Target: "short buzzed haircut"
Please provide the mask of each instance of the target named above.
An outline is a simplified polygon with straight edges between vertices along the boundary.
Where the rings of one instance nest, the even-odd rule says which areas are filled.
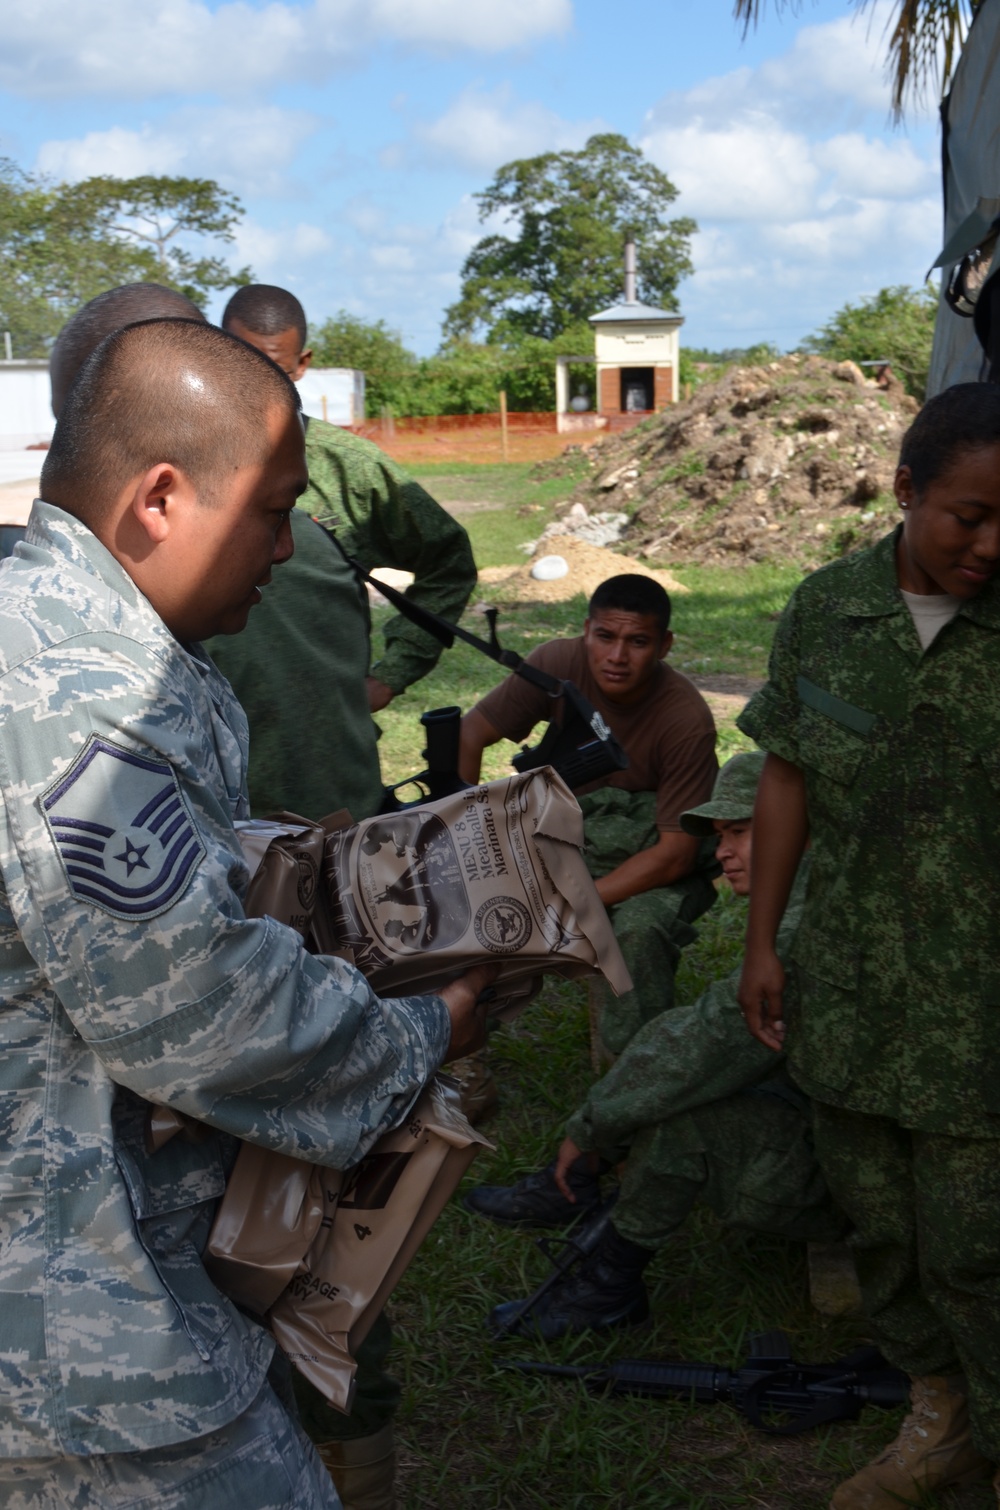
[[[593,593],[588,606],[588,616],[592,617],[598,611],[615,609],[625,612],[655,617],[662,633],[669,631],[671,615],[671,601],[665,589],[652,578],[634,573],[616,575],[602,582]]]
[[[58,419],[70,387],[83,364],[105,337],[127,325],[141,321],[160,318],[189,319],[204,323],[204,316],[198,306],[178,291],[155,283],[131,283],[101,293],[84,305],[62,328],[53,347],[50,358],[51,401],[53,412]]]
[[[257,335],[276,336],[290,329],[295,329],[301,348],[305,346],[307,335],[307,323],[303,306],[293,294],[277,286],[262,284],[242,285],[230,299],[222,316],[222,328],[229,330],[233,319],[237,320],[248,330]]]
[[[41,496],[96,529],[127,482],[161,462],[177,466],[198,486],[202,503],[214,502],[213,482],[238,467],[257,464],[268,453],[267,419],[274,406],[283,405],[290,415],[301,412],[297,388],[273,362],[252,347],[211,325],[169,318],[132,324],[106,337],[83,365],[61,412],[41,474]]]

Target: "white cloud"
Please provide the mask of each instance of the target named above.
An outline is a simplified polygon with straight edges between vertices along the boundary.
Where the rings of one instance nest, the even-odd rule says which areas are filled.
[[[466,51],[494,53],[566,33],[572,21],[572,0],[509,0],[501,7],[492,0],[316,0],[302,5],[276,0],[257,6],[238,0],[227,0],[213,8],[203,0],[162,0],[155,6],[135,5],[132,0],[8,0],[0,9],[0,85],[17,94],[54,95],[105,93],[117,98],[166,96],[204,91],[238,94],[280,81],[319,80],[350,61],[386,44],[442,52]]]
[[[894,283],[919,283],[937,248],[940,220],[937,149],[918,111],[909,116],[917,129],[912,140],[889,126],[890,89],[884,73],[886,0],[880,0],[870,20],[848,18],[800,29],[783,55],[667,95],[648,113],[641,145],[682,191],[675,208],[698,219],[700,230],[692,245],[696,275],[681,287],[682,309],[695,329],[694,342],[720,346],[767,338],[788,346],[815,328],[848,299],[856,300]]]
[[[87,133],[83,138],[45,142],[38,151],[36,169],[58,179],[74,181],[97,173],[125,177],[143,174],[177,174],[220,179],[239,193],[281,195],[289,184],[288,171],[301,143],[317,129],[317,119],[304,111],[288,111],[275,106],[252,107],[186,108],[173,113],[156,126],[145,124],[134,130],[121,127]]]
[[[459,48],[492,53],[533,42],[547,36],[566,34],[572,22],[572,0],[505,0],[501,5],[492,0],[375,0],[367,12],[373,35],[384,34],[399,41],[418,46],[431,46],[450,51]]]
[[[698,218],[729,220],[769,220],[805,211],[812,203],[820,172],[805,138],[786,130],[765,116],[748,113],[744,120],[713,129],[696,120],[684,128],[655,130],[643,139],[643,150],[670,175],[682,195],[681,210]]]
[[[812,155],[815,164],[829,174],[832,189],[838,193],[863,197],[872,196],[893,200],[925,193],[934,186],[939,176],[938,162],[919,156],[909,141],[897,139],[892,141],[867,138],[858,132],[837,135],[814,145]]]
[[[251,264],[257,277],[267,281],[267,276],[281,275],[279,281],[297,287],[301,266],[327,259],[334,247],[333,240],[324,228],[305,222],[266,228],[251,219],[244,219],[235,230],[232,263],[247,262]]]
[[[514,159],[550,150],[575,149],[581,147],[590,135],[608,127],[598,118],[570,123],[540,103],[516,101],[508,84],[487,91],[474,85],[464,89],[435,122],[418,125],[414,133],[417,140],[434,155],[448,158],[470,167],[488,171]]]

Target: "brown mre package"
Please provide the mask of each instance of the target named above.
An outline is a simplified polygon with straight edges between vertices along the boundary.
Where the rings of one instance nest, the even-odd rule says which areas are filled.
[[[602,973],[617,995],[631,988],[631,982],[607,913],[583,861],[583,819],[576,799],[551,767],[542,767],[388,815],[380,815],[328,836],[324,874],[334,936],[381,996],[431,990],[483,960],[501,963],[496,995],[503,997],[505,987],[548,970],[571,979]]]
[[[352,1356],[481,1146],[491,1146],[462,1116],[457,1089],[443,1076],[430,1081],[401,1126],[384,1135],[360,1163],[344,1175],[245,1143],[217,1212],[206,1254],[207,1268],[221,1288],[241,1304],[260,1315],[289,1359],[337,1408],[349,1412],[356,1366]]]

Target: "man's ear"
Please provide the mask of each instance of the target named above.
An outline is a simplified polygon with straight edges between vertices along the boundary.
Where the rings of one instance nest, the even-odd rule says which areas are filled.
[[[674,642],[674,635],[672,631],[668,630],[664,633],[660,653],[660,659],[664,659],[669,654]]]
[[[298,365],[293,376],[293,381],[297,381],[301,379],[311,364],[313,354],[312,349],[304,349],[299,353]]]
[[[166,540],[173,525],[179,506],[186,501],[191,489],[183,473],[171,463],[159,463],[148,469],[135,485],[130,504],[130,511],[135,521],[148,538],[151,545],[157,545]]]

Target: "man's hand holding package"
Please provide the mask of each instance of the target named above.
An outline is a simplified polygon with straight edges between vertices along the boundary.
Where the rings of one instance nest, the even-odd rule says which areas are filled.
[[[499,974],[500,965],[490,963],[473,967],[437,993],[445,1003],[451,1022],[451,1037],[445,1062],[462,1058],[481,1048],[485,1042],[488,1011],[488,1003],[480,1000],[481,995]]]

